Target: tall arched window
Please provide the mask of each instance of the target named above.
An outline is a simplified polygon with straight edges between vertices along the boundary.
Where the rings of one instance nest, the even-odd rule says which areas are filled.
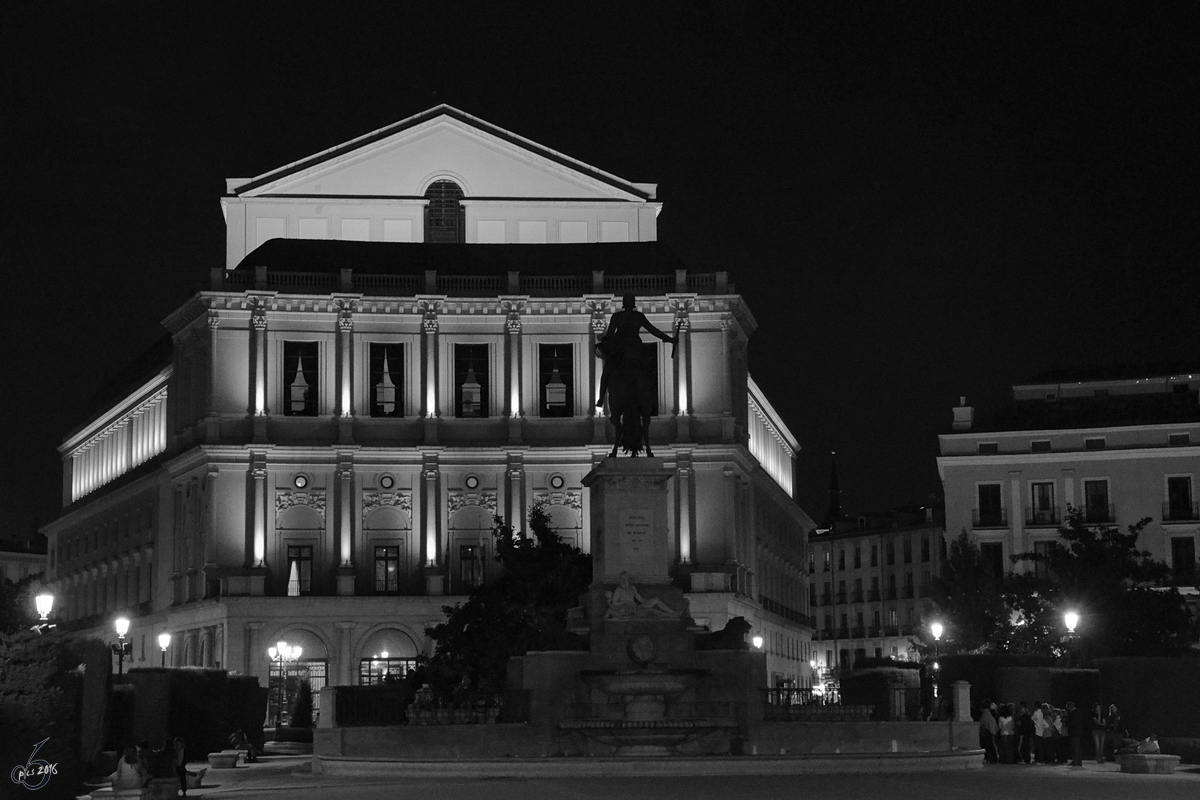
[[[424,195],[429,201],[425,210],[425,235],[424,239],[426,243],[465,243],[465,219],[464,210],[460,202],[463,197],[463,190],[452,181],[440,180],[433,183]]]

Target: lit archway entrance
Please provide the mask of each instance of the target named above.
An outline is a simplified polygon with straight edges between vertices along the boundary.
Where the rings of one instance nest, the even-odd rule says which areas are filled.
[[[401,681],[415,666],[419,648],[405,632],[392,628],[386,628],[375,632],[362,644],[359,672],[359,685],[369,685]]]

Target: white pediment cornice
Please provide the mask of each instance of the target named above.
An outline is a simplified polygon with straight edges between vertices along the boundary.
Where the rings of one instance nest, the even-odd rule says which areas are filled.
[[[250,179],[228,181],[230,195],[241,198],[420,198],[433,181],[446,178],[460,184],[468,198],[544,201],[550,199],[603,200],[640,203],[654,200],[654,188],[647,184],[636,184],[564,155],[446,105],[440,106]]]

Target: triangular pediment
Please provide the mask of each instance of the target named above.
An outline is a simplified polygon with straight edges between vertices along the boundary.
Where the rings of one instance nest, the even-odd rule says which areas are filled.
[[[467,198],[522,198],[641,202],[653,199],[653,186],[631,183],[525,139],[443,104],[410,118],[251,179],[230,181],[230,194],[241,197],[421,197],[432,182],[441,179],[453,180],[461,186]]]

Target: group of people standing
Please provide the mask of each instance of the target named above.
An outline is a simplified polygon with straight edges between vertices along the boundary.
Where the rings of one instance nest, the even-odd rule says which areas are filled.
[[[1095,704],[1089,717],[1071,701],[1062,710],[1042,701],[997,704],[985,699],[980,706],[979,727],[979,741],[987,763],[1016,764],[1064,764],[1082,767],[1083,742],[1090,737],[1093,743],[1097,762],[1102,763],[1114,753],[1124,739],[1125,727],[1116,705],[1110,705],[1106,715],[1100,702]]]
[[[151,750],[148,740],[144,740],[135,745],[129,745],[125,747],[123,754],[118,760],[117,769],[111,776],[113,789],[139,789],[149,785],[151,779],[177,777],[180,784],[181,795],[186,797],[188,772],[186,768],[185,745],[183,738],[173,738],[167,737],[161,750]]]

